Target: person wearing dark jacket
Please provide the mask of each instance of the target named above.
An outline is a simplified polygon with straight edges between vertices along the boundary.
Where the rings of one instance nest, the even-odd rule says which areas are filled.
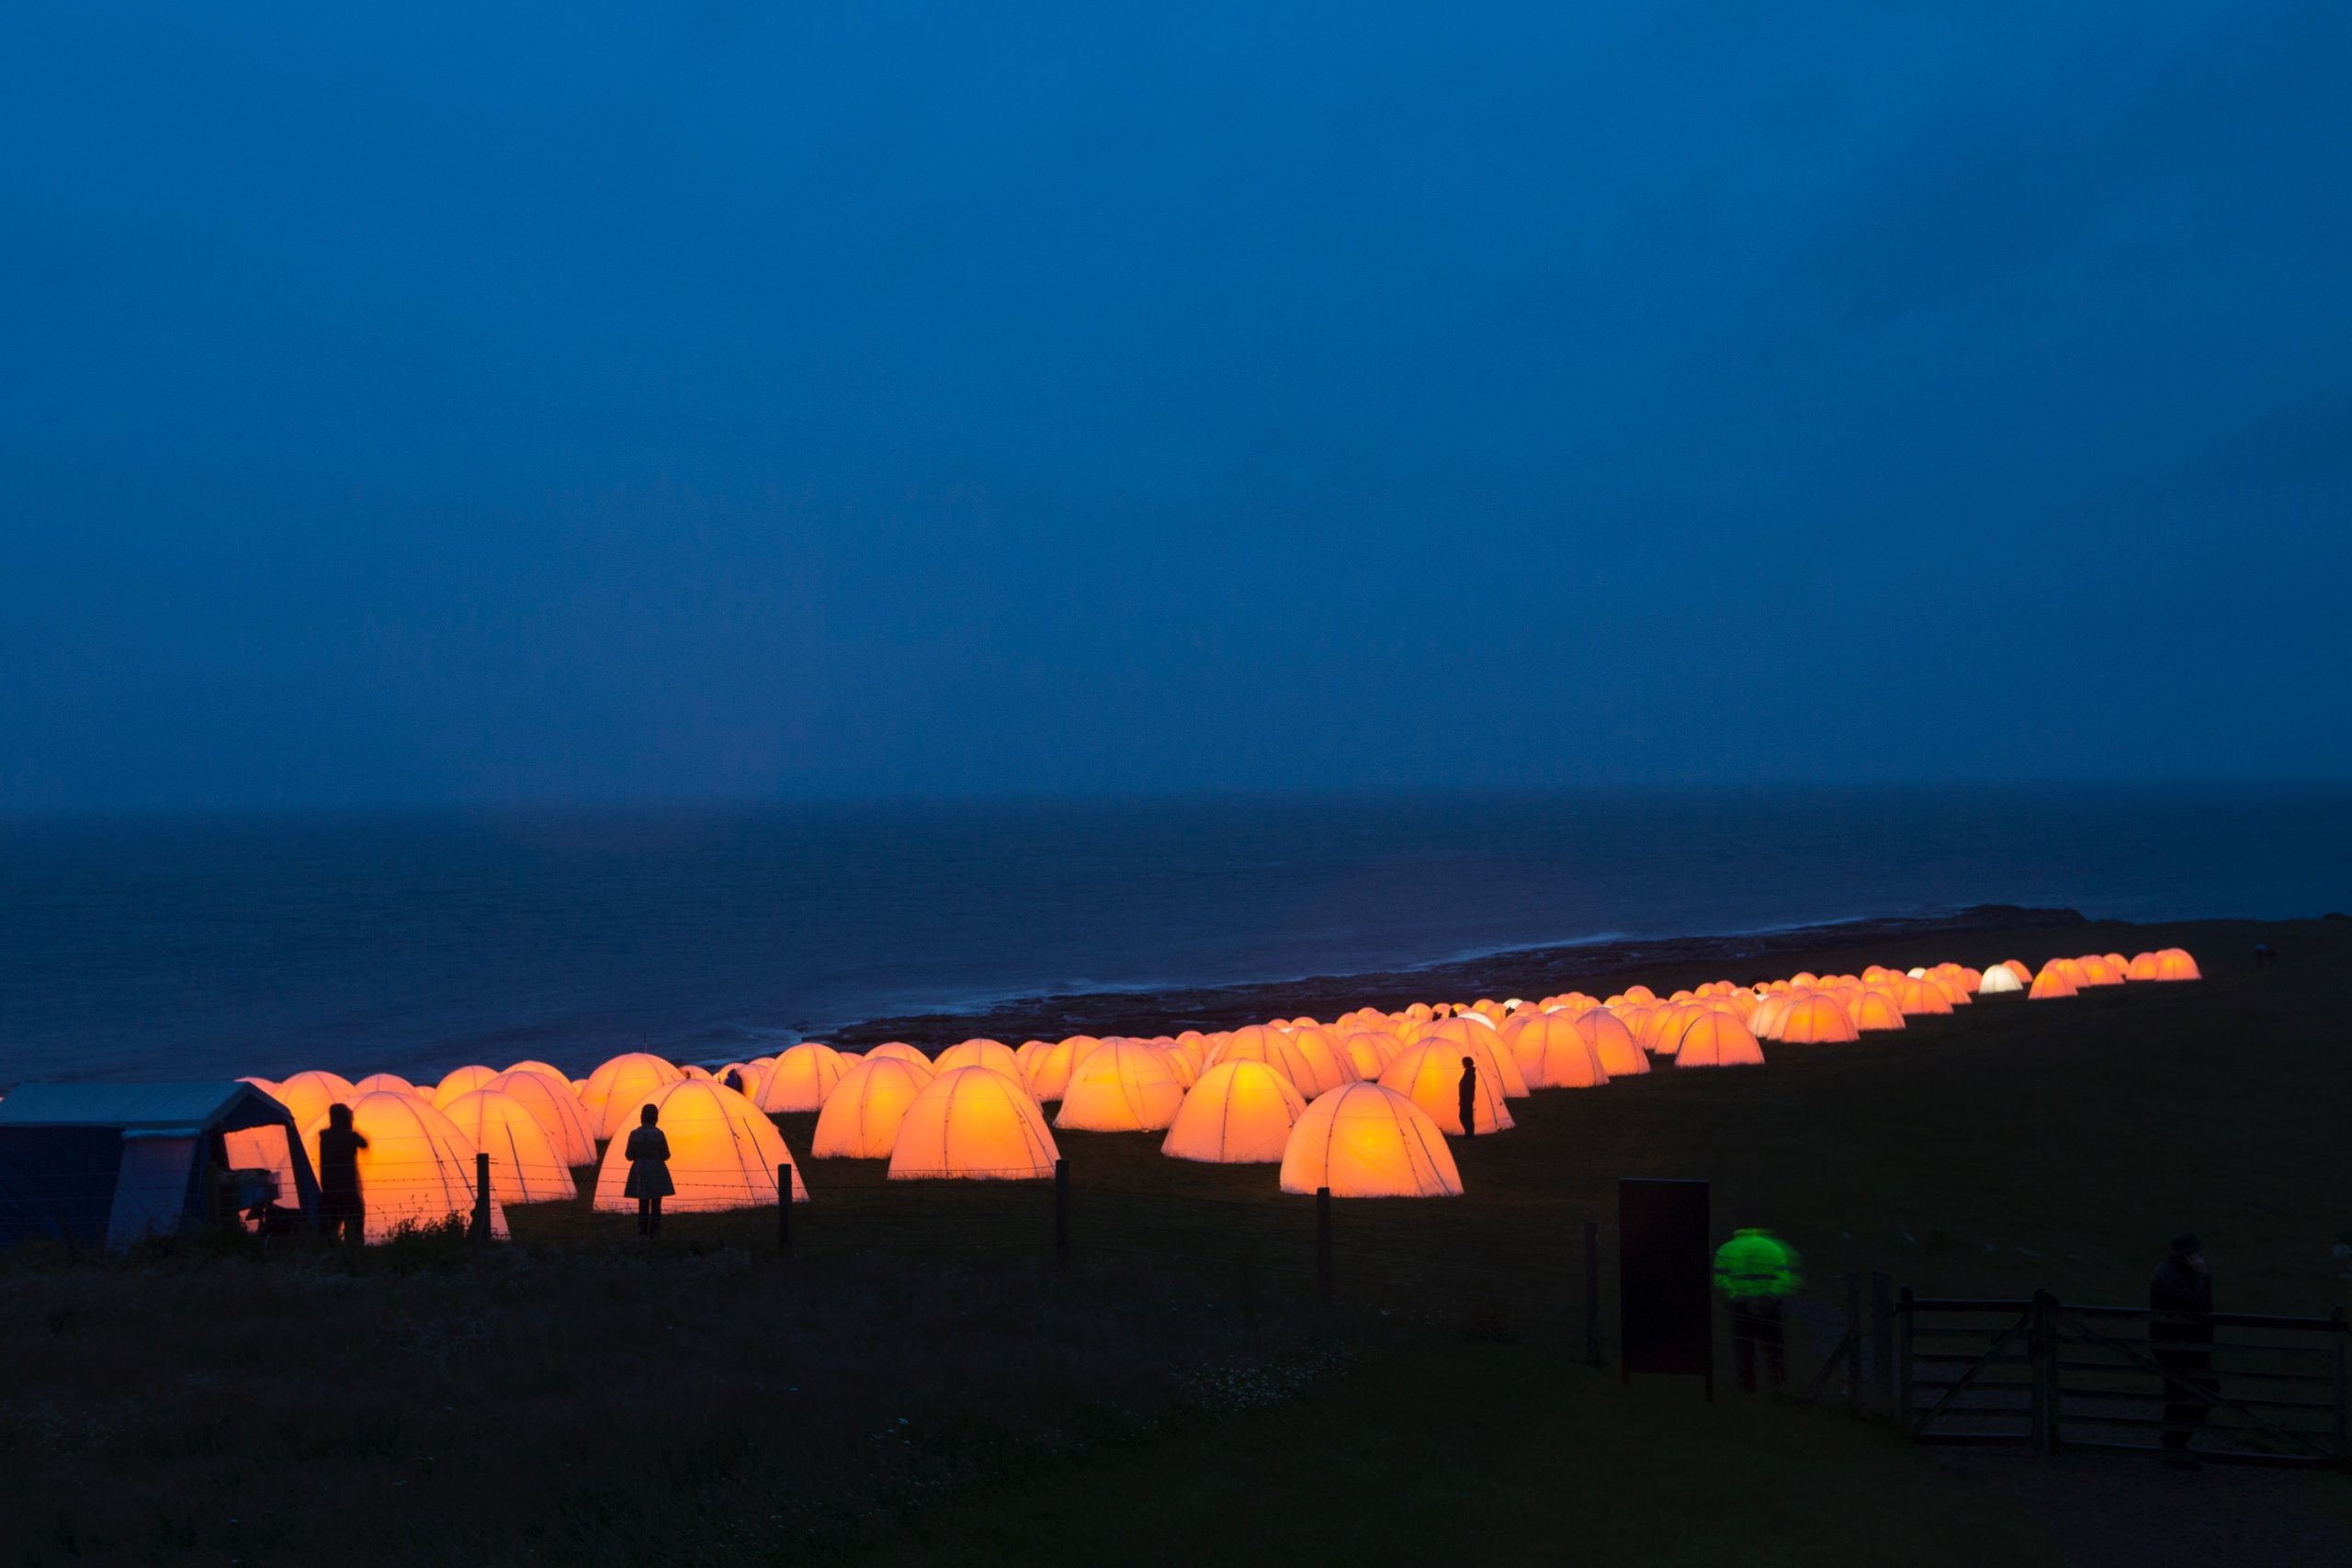
[[[356,1165],[356,1152],[368,1146],[367,1138],[356,1131],[351,1106],[337,1102],[330,1106],[328,1124],[319,1132],[319,1218],[322,1234],[330,1240],[358,1245],[364,1241],[364,1202]]]
[[[2174,1239],[2169,1256],[2154,1270],[2149,1286],[2151,1354],[2165,1376],[2164,1422],[2160,1441],[2172,1465],[2192,1469],[2199,1463],[2188,1452],[2191,1438],[2206,1419],[2220,1382],[2211,1374],[2213,1295],[2210,1272],[2198,1237],[2186,1234]]]
[[[1461,1059],[1462,1071],[1458,1084],[1458,1111],[1463,1134],[1465,1137],[1476,1134],[1476,1118],[1477,1075],[1474,1057],[1465,1055]]]
[[[640,1125],[630,1132],[625,1152],[630,1167],[624,1195],[639,1200],[639,1234],[649,1237],[659,1236],[662,1199],[675,1191],[666,1165],[671,1152],[664,1134],[658,1128],[658,1108],[649,1103],[641,1108]]]

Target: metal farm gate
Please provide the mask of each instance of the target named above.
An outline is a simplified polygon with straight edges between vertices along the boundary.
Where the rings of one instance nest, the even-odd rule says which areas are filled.
[[[2168,1419],[2193,1427],[2192,1452],[2200,1460],[2267,1464],[2331,1463],[2352,1458],[2352,1337],[2342,1312],[2323,1319],[2223,1313],[2199,1320],[2214,1331],[2211,1345],[2158,1344],[2148,1333],[2157,1315],[2147,1309],[2066,1305],[2046,1292],[2022,1301],[1917,1298],[1906,1288],[1894,1306],[1892,1415],[1923,1443],[2157,1452]],[[2210,1351],[2210,1364],[2181,1365],[2183,1348],[2195,1358]]]

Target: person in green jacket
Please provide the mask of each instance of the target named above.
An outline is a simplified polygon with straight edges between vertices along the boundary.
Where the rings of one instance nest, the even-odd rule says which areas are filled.
[[[1760,1348],[1771,1388],[1786,1385],[1785,1339],[1781,1300],[1802,1286],[1801,1261],[1794,1250],[1767,1229],[1743,1226],[1716,1251],[1713,1269],[1714,1283],[1725,1299],[1729,1314],[1738,1388],[1749,1393],[1757,1390],[1756,1361]]]

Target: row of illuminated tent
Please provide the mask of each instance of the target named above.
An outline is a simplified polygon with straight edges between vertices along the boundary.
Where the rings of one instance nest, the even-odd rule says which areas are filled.
[[[891,1179],[1047,1178],[1059,1156],[1054,1130],[1160,1133],[1163,1154],[1197,1162],[1279,1164],[1283,1190],[1363,1196],[1458,1194],[1462,1181],[1445,1139],[1510,1129],[1512,1102],[1536,1090],[1597,1088],[1668,1059],[1679,1068],[1762,1065],[1762,1043],[1833,1043],[2008,993],[2047,999],[2130,980],[2196,979],[2194,960],[2176,948],[2127,960],[2114,953],[2052,960],[2036,972],[2013,960],[1980,971],[1952,963],[1900,972],[1873,965],[1856,975],[1800,975],[1748,987],[1721,980],[1662,997],[1642,985],[1600,998],[1574,991],[1543,998],[1356,1010],[1326,1023],[1308,1017],[1154,1038],[1074,1036],[1056,1042],[968,1039],[933,1056],[902,1042],[855,1053],[814,1041],[715,1070],[636,1051],[611,1058],[577,1081],[546,1062],[459,1067],[428,1088],[386,1073],[351,1081],[321,1070],[253,1082],[286,1104],[314,1158],[332,1105],[348,1104],[367,1145],[359,1156],[369,1235],[470,1209],[476,1154],[489,1155],[495,1231],[503,1232],[503,1204],[576,1199],[575,1170],[595,1165],[594,1208],[628,1212],[626,1133],[651,1105],[670,1145],[673,1211],[720,1210],[776,1202],[779,1169],[788,1166],[795,1201],[808,1193],[773,1116],[815,1111],[811,1157],[888,1160]]]

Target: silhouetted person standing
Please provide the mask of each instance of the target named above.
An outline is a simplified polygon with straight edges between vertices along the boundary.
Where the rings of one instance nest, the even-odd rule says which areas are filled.
[[[1466,1054],[1461,1058],[1462,1073],[1459,1080],[1458,1100],[1458,1112],[1463,1133],[1466,1136],[1475,1134],[1477,1079],[1475,1059]]]
[[[2213,1296],[2210,1273],[2198,1237],[2185,1234],[2174,1239],[2169,1256],[2155,1269],[2149,1283],[2149,1304],[2153,1314],[2149,1331],[2153,1358],[2166,1376],[2161,1446],[2168,1452],[2167,1463],[2177,1468],[2198,1468],[2199,1462],[2188,1451],[2190,1441],[2208,1416],[2220,1383],[2211,1374]]]
[[[334,1242],[364,1243],[364,1204],[356,1165],[356,1152],[368,1146],[367,1138],[356,1131],[351,1106],[337,1102],[329,1108],[328,1123],[319,1134],[319,1216],[322,1234]]]
[[[662,1200],[675,1190],[666,1165],[671,1152],[664,1134],[658,1126],[658,1109],[650,1103],[641,1108],[640,1125],[630,1132],[625,1152],[630,1167],[624,1195],[637,1199],[639,1205],[639,1233],[649,1237],[659,1235]]]

